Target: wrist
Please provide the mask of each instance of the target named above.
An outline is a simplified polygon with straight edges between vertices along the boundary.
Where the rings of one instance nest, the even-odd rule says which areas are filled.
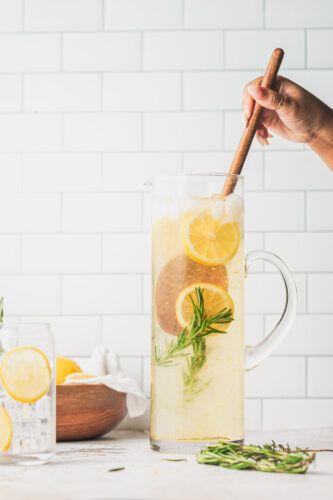
[[[333,148],[333,110],[327,106],[325,106],[326,109],[324,110],[321,118],[319,127],[314,131],[309,144],[310,148],[316,151],[319,147],[319,149],[325,146],[325,145],[329,145]]]
[[[333,170],[333,110],[327,107],[324,118],[321,121],[321,125],[313,135],[309,143],[310,148],[325,162],[327,166]]]

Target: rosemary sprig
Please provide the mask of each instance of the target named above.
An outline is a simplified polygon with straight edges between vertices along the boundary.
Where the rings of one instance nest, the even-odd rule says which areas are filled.
[[[201,450],[197,458],[198,463],[205,464],[216,465],[230,469],[245,470],[250,469],[265,472],[270,472],[300,474],[306,473],[309,466],[315,459],[315,452],[308,450],[303,450],[298,448],[291,450],[289,446],[277,445],[273,442],[262,446],[252,445],[245,445],[224,441],[220,441],[218,444],[209,446],[205,449]]]
[[[183,375],[186,400],[191,395],[193,395],[201,390],[197,388],[199,381],[198,374],[207,361],[206,348],[206,339],[209,335],[216,334],[222,334],[227,333],[217,328],[218,325],[229,324],[233,319],[231,309],[224,308],[210,317],[206,317],[204,303],[204,290],[197,286],[195,289],[195,302],[190,295],[193,308],[193,316],[189,327],[184,328],[176,340],[166,343],[165,351],[161,352],[158,348],[155,348],[155,362],[160,366],[169,366],[173,364],[175,360],[183,357],[187,357],[187,369]],[[190,347],[192,348],[192,352],[186,351]]]

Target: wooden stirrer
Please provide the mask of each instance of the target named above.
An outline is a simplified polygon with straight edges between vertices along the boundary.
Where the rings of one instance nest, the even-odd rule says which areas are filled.
[[[234,156],[233,160],[229,169],[229,174],[235,174],[239,175],[241,172],[258,126],[261,115],[263,109],[261,105],[255,102],[253,112],[244,130]],[[261,86],[267,88],[272,88],[274,84],[277,74],[284,56],[284,51],[280,48],[276,48],[273,52],[270,59],[261,83]],[[231,175],[226,178],[223,188],[223,195],[227,195],[233,192],[237,180]]]

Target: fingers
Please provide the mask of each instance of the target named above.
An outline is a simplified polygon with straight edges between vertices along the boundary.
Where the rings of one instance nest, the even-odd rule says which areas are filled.
[[[258,127],[256,132],[256,136],[257,140],[261,146],[265,146],[269,145],[269,139],[273,137],[269,132],[265,125],[262,123],[260,123]]]
[[[248,86],[246,86],[243,93],[243,99],[242,103],[243,111],[247,121],[251,117],[253,110],[255,102],[253,98],[247,91]],[[249,85],[255,85],[260,86],[263,77],[259,77],[252,81],[251,81]]]
[[[260,145],[262,146],[269,145],[268,138],[271,135],[267,132],[269,131],[261,124],[260,124],[256,132],[256,138]]]
[[[244,93],[243,106],[243,112],[245,117],[247,121],[249,120],[252,114],[255,102],[251,95],[247,93],[245,95]]]
[[[258,143],[263,147],[268,144],[268,143],[267,139],[264,139],[261,134],[260,134],[258,130],[256,133],[256,138]],[[266,143],[267,141],[267,144]]]
[[[280,112],[286,112],[290,107],[290,99],[285,95],[280,93],[273,90],[258,86],[250,85],[247,90],[251,97],[263,107],[269,110]]]
[[[282,87],[283,81],[283,77],[277,77],[274,87],[275,91],[261,87],[262,77],[258,77],[247,85],[244,90],[243,97],[243,119],[246,125],[253,112],[254,106],[256,101],[264,107],[261,119],[256,132],[256,137],[260,145],[264,146],[269,144],[268,139],[272,137],[269,133],[268,129],[276,118],[276,114],[274,112],[285,98],[278,92]]]
[[[277,114],[272,111],[267,109],[263,109],[263,111],[261,115],[261,123],[268,129],[274,125],[274,123],[277,119]]]
[[[256,135],[257,140],[261,146],[264,146],[269,144],[268,139],[272,137],[272,136],[268,131],[267,127],[264,121],[262,119],[257,128]],[[248,120],[247,116],[246,116],[244,111],[243,110],[242,116],[245,126],[247,126]]]

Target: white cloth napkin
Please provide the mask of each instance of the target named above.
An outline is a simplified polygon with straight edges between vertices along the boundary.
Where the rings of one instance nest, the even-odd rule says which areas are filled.
[[[133,418],[141,415],[145,412],[147,405],[147,401],[145,396],[140,389],[138,384],[134,379],[124,376],[120,369],[117,355],[113,352],[109,352],[107,348],[101,345],[94,350],[90,359],[88,373],[95,375],[97,376],[91,379],[70,381],[65,382],[65,384],[88,384],[98,384],[103,383],[108,387],[119,392],[127,393],[127,398],[126,398],[129,417]]]

